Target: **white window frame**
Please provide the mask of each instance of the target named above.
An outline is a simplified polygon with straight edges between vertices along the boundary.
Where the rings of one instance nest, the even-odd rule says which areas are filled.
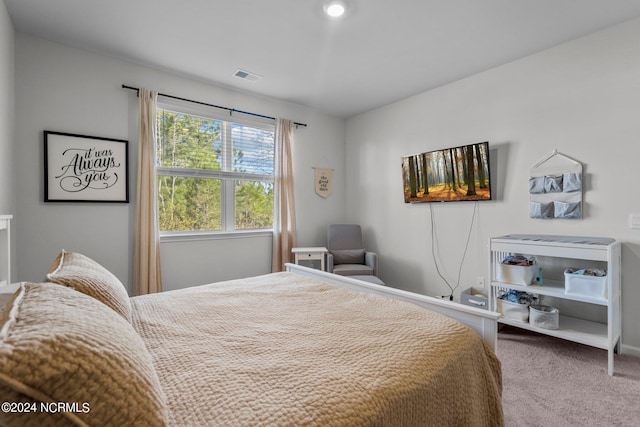
[[[185,241],[272,236],[273,228],[263,229],[235,230],[235,180],[262,181],[267,181],[275,183],[275,175],[267,175],[220,171],[206,171],[195,169],[164,167],[156,166],[156,175],[170,175],[221,179],[221,190],[222,210],[221,214],[222,230],[201,231],[197,230],[183,231],[160,231],[160,242]],[[158,110],[164,110],[222,121],[222,162],[226,163],[227,170],[231,170],[233,159],[230,142],[232,137],[230,124],[239,124],[273,131],[275,136],[275,125],[272,119],[250,116],[244,117],[240,112],[232,116],[228,113],[223,113],[214,108],[186,101],[163,97],[159,94],[157,104]],[[159,215],[157,208],[155,214]]]

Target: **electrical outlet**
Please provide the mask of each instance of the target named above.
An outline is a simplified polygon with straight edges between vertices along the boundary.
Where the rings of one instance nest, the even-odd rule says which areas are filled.
[[[477,276],[476,282],[476,286],[480,288],[484,288],[485,286],[485,280],[483,276]]]

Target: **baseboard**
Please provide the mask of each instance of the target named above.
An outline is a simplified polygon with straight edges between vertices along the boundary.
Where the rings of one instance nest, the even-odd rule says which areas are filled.
[[[637,347],[623,344],[621,347],[621,354],[630,355],[638,357],[640,357],[640,347]]]

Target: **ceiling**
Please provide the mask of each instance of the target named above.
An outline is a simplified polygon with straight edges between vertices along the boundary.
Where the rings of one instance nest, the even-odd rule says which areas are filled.
[[[640,0],[348,0],[347,14],[339,21],[322,16],[323,0],[4,0],[16,31],[131,61],[221,86],[272,97],[311,107],[334,116],[346,118],[500,65],[564,42],[640,16]],[[232,76],[238,68],[263,76],[259,81],[252,82]]]

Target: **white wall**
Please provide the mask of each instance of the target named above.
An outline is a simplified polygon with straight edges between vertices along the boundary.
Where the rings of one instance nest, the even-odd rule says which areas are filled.
[[[121,84],[154,89],[164,93],[273,116],[289,118],[310,125],[296,130],[294,151],[299,245],[324,244],[326,225],[344,217],[344,122],[297,105],[229,90],[112,58],[61,45],[18,33],[16,37],[16,176],[18,225],[16,232],[19,280],[42,280],[60,248],[84,253],[102,263],[130,288],[132,259],[137,151],[137,100],[134,92],[122,89]],[[130,140],[130,204],[43,203],[43,129]],[[169,289],[270,272],[271,238],[249,238],[161,244],[164,287]],[[326,200],[315,195],[313,189],[313,165],[335,168],[337,182],[335,194]]]
[[[432,257],[430,227],[431,213],[435,221],[438,264],[449,281],[456,282],[474,207],[474,203],[461,203],[408,205],[403,203],[400,160],[403,155],[488,140],[490,144],[495,201],[480,203],[457,293],[475,283],[476,276],[488,276],[488,237],[512,233],[527,233],[608,236],[623,240],[623,344],[640,352],[640,278],[640,230],[628,229],[628,215],[640,212],[640,198],[637,193],[640,123],[640,19],[603,31],[350,119],[347,123],[346,170],[347,218],[361,223],[365,229],[367,245],[379,253],[380,273],[383,279],[394,286],[432,295],[446,295],[449,288],[438,278]],[[579,221],[533,220],[528,217],[528,176],[530,168],[555,148],[586,165],[585,219]]]
[[[10,214],[14,213],[13,171],[14,123],[15,93],[15,80],[14,33],[13,26],[5,6],[4,1],[0,1],[0,183],[0,214]]]
[[[15,64],[14,41],[14,29],[3,0],[0,0],[0,185],[0,214],[15,214],[14,169],[14,123],[15,117],[14,113],[15,107]],[[16,276],[16,259],[12,256],[11,276],[10,280]],[[11,239],[12,253],[15,253],[15,239]],[[12,224],[15,228],[15,218]]]

